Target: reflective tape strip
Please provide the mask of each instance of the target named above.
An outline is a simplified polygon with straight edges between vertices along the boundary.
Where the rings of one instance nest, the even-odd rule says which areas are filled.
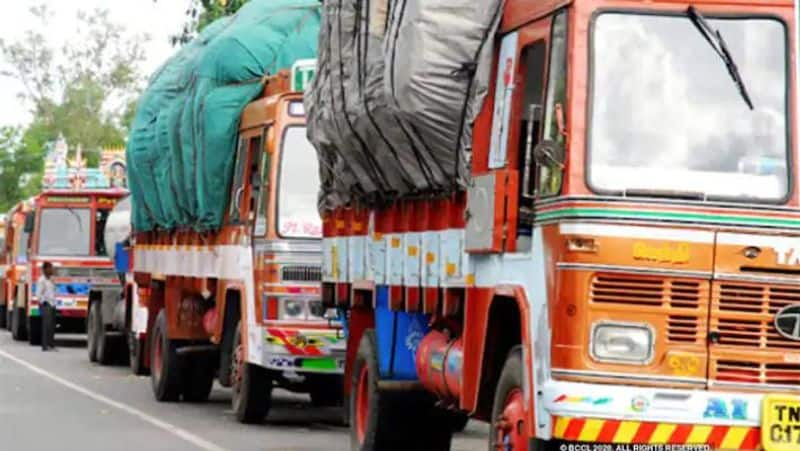
[[[561,440],[584,442],[617,443],[680,444],[711,444],[714,448],[727,449],[752,449],[758,445],[760,434],[759,428],[755,427],[718,425],[717,426],[629,421],[560,417],[555,417],[553,423],[553,437]]]

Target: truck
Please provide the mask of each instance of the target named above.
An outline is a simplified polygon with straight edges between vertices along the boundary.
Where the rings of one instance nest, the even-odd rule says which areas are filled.
[[[133,291],[146,312],[147,359],[154,396],[158,401],[201,401],[207,399],[215,376],[221,385],[233,388],[232,407],[239,422],[260,422],[269,412],[271,391],[278,386],[309,394],[316,405],[340,405],[343,391],[344,340],[336,311],[323,309],[320,298],[321,227],[315,205],[318,185],[315,153],[307,139],[301,88],[292,86],[291,79],[303,80],[303,65],[297,65],[293,74],[285,70],[267,79],[262,97],[248,104],[241,115],[234,173],[222,228],[205,234],[187,230],[171,232],[133,230],[131,247]]]
[[[49,261],[54,267],[54,282],[56,286],[56,332],[86,333],[90,286],[119,283],[106,249],[102,235],[108,215],[120,198],[128,194],[124,189],[116,188],[47,188],[32,198],[31,209],[25,215],[21,240],[28,233],[27,268],[23,278],[17,281],[15,290],[17,294],[12,327],[15,339],[20,340],[27,338],[31,345],[39,345],[41,338],[41,321],[35,283],[41,273],[42,264]]]
[[[104,227],[103,238],[108,255],[112,259],[119,283],[92,284],[89,290],[89,303],[87,321],[87,352],[89,360],[104,365],[129,362],[133,373],[137,375],[146,375],[145,356],[145,330],[141,329],[146,326],[146,309],[140,306],[136,296],[132,291],[136,289],[130,271],[130,236],[131,230],[130,215],[131,205],[130,198],[126,197],[120,200],[109,215]]]
[[[448,450],[451,437],[442,412],[464,412],[489,424],[489,450],[529,450],[592,444],[704,444],[723,449],[794,449],[800,437],[798,386],[800,361],[797,315],[800,311],[800,208],[796,176],[796,12],[791,1],[676,1],[652,2],[507,0],[498,4],[496,27],[418,38],[440,25],[464,23],[445,14],[477,10],[493,2],[450,2],[450,11],[436,10],[438,21],[419,19],[429,5],[411,0],[380,27],[389,47],[421,43],[418,57],[433,77],[449,54],[462,51],[464,41],[486,35],[488,82],[480,85],[481,59],[458,59],[476,77],[463,79],[486,89],[474,120],[463,118],[472,136],[448,159],[426,159],[424,146],[394,148],[401,157],[359,158],[377,154],[384,144],[358,128],[359,115],[317,114],[308,102],[309,123],[322,118],[310,135],[323,162],[336,173],[322,179],[323,249],[323,305],[345,310],[347,337],[346,387],[351,413],[351,449],[364,451],[402,449]],[[414,60],[400,53],[386,63],[389,102],[396,101],[391,123],[410,134],[426,126],[425,108],[407,117],[409,96],[419,92],[439,101],[463,72],[440,70],[445,83],[425,85]],[[348,55],[347,41],[331,40],[328,63],[320,59],[316,86],[306,98],[321,99],[361,95],[349,88],[336,55]],[[427,190],[391,184],[390,174],[413,175],[418,161],[455,162],[468,152],[464,172],[452,171]],[[334,20],[355,6],[344,0],[328,25],[339,36],[362,36],[351,22]],[[366,147],[338,132],[350,125]],[[411,13],[398,29],[391,21]],[[404,76],[420,83],[402,86]]]
[[[5,242],[6,240],[7,216],[6,214],[0,214],[0,328],[5,328],[6,326],[5,286],[5,279],[8,268],[8,254]]]
[[[30,199],[16,204],[6,213],[6,223],[3,252],[5,261],[4,274],[0,291],[0,310],[2,310],[4,324],[11,334],[21,340],[24,332],[22,325],[24,316],[21,311],[17,311],[18,300],[21,296],[18,289],[25,280],[28,262],[27,255],[29,234],[24,231],[25,218],[27,213],[31,211],[32,205]]]

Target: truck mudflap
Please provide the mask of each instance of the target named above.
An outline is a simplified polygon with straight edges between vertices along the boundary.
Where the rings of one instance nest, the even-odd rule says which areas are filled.
[[[346,339],[342,331],[332,330],[308,330],[292,328],[272,327],[267,327],[264,331],[263,361],[265,367],[272,370],[339,374],[343,374],[345,362]]]
[[[792,431],[787,438],[785,431],[796,423],[800,426],[800,403],[797,407],[798,413],[797,423],[792,421],[789,412],[792,406],[773,401],[774,396],[759,393],[727,392],[672,389],[549,381],[543,393],[546,408],[552,419],[552,437],[541,437],[572,442],[586,442],[620,444],[707,444],[716,449],[757,449],[762,442],[762,427],[768,433],[775,432],[774,442],[781,442],[784,438],[798,440],[800,433]]]

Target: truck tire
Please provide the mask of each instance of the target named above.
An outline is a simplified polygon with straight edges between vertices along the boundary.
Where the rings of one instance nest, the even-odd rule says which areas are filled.
[[[114,337],[109,337],[106,332],[102,312],[102,306],[95,304],[96,316],[95,330],[96,342],[96,353],[97,361],[102,365],[109,365],[114,361],[115,351],[121,347],[119,341]]]
[[[499,449],[497,443],[498,439],[507,440],[512,449],[529,449],[529,438],[527,434],[527,410],[525,405],[523,381],[522,346],[516,346],[510,350],[496,387],[492,411],[492,426],[489,431],[489,450]]]
[[[157,315],[151,336],[150,348],[151,352],[151,383],[155,399],[160,402],[173,402],[178,400],[182,391],[181,382],[182,382],[180,361],[177,352],[177,343],[167,337],[166,311],[162,309]]]
[[[34,346],[41,345],[42,323],[41,316],[37,317],[28,317],[27,322],[28,340],[29,344]]]
[[[26,314],[23,308],[14,308],[13,315],[13,321],[12,336],[14,340],[18,341],[27,340],[26,319]]]
[[[391,392],[379,390],[378,355],[377,344],[374,330],[366,330],[361,339],[352,372],[350,404],[351,451],[401,451],[413,449],[424,449],[428,451],[449,451],[452,439],[452,429],[445,417],[448,413],[435,407],[433,399],[426,393],[401,391]]]
[[[98,308],[96,302],[92,302],[89,307],[87,322],[87,349],[88,357],[91,362],[98,362],[98,344],[97,329],[103,324],[99,317]]]
[[[8,327],[7,314],[6,309],[7,311],[7,307],[4,305],[0,305],[0,329],[4,329]]]
[[[211,392],[215,375],[214,371],[215,369],[212,362],[212,358],[206,355],[199,355],[195,356],[182,356],[186,359],[184,367],[183,396],[183,400],[187,402],[198,403],[207,401]]]
[[[343,379],[343,375],[312,374],[306,375],[309,393],[313,405],[319,407],[335,407],[343,405],[344,392]]]
[[[450,418],[453,432],[459,433],[464,431],[469,421],[470,417],[466,414],[462,412],[450,412]]]
[[[128,341],[129,363],[130,368],[133,374],[139,376],[148,374],[148,370],[145,364],[145,344],[144,340],[138,338],[136,333],[132,332],[128,334]]]
[[[267,370],[259,366],[247,362],[242,341],[241,322],[238,322],[234,338],[234,353],[232,361],[232,370],[231,374],[233,394],[232,399],[232,408],[239,422],[247,424],[255,424],[263,422],[271,407],[271,401],[272,381]]]
[[[7,306],[6,311],[6,320],[7,328],[11,333],[13,322],[13,308],[11,309],[10,310]]]

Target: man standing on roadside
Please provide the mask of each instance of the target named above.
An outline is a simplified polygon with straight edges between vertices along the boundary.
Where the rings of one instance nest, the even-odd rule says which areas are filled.
[[[54,341],[56,305],[56,287],[52,280],[53,272],[53,265],[49,262],[44,262],[42,266],[42,274],[37,281],[36,286],[36,293],[39,300],[39,308],[42,322],[41,333],[41,341],[42,351],[55,350]]]

